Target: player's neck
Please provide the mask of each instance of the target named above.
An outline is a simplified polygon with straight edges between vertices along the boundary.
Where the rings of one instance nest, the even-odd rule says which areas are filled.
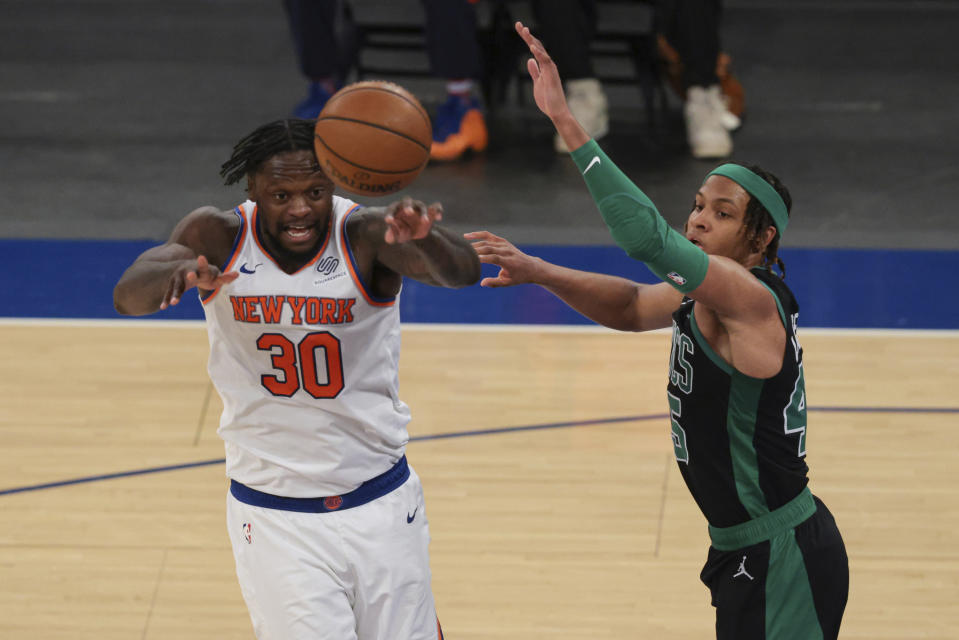
[[[328,238],[330,221],[328,220],[323,232],[319,233],[316,241],[306,250],[293,252],[288,249],[261,228],[258,231],[262,247],[283,271],[289,274],[297,272],[313,260]]]

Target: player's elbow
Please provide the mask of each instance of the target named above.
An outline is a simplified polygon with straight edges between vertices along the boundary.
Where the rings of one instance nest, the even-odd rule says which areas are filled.
[[[481,265],[477,255],[474,253],[464,274],[463,282],[460,287],[470,286],[479,282],[481,275]]]
[[[115,286],[113,293],[113,304],[114,308],[118,314],[126,316],[138,316],[146,314],[150,312],[136,309],[134,304],[135,300],[131,297],[124,283],[122,281]]]
[[[481,265],[477,255],[473,252],[462,269],[460,271],[458,280],[453,286],[457,289],[476,284],[480,279],[481,275]]]
[[[124,302],[120,284],[119,283],[114,287],[113,294],[113,306],[117,313],[121,315],[131,315]]]
[[[481,272],[479,258],[471,246],[469,254],[456,261],[455,267],[434,276],[435,281],[440,285],[447,288],[459,289],[476,284],[480,280]]]

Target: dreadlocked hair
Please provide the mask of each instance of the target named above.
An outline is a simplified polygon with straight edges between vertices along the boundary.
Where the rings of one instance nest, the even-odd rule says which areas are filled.
[[[243,178],[255,174],[270,157],[285,152],[305,150],[314,151],[314,120],[286,119],[272,122],[261,126],[237,142],[229,159],[221,165],[220,174],[227,186],[237,183]]]
[[[744,223],[746,236],[753,245],[754,250],[760,250],[760,239],[765,231],[769,226],[775,226],[772,217],[765,207],[757,198],[750,196],[746,209]],[[760,266],[774,272],[774,267],[779,270],[780,277],[784,280],[786,271],[784,262],[777,255],[781,234],[777,233],[767,246],[763,254],[763,260]],[[788,215],[792,205],[791,197],[788,190],[776,176],[756,165],[742,165],[763,179],[773,187],[783,200]]]

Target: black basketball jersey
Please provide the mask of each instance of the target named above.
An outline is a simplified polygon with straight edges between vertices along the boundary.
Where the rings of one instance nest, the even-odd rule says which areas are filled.
[[[674,314],[668,390],[672,436],[676,458],[686,484],[709,523],[715,527],[727,527],[747,521],[774,510],[797,496],[807,483],[805,458],[806,428],[806,405],[801,348],[796,336],[798,305],[790,290],[778,276],[765,269],[755,268],[751,272],[774,293],[786,331],[783,365],[778,374],[768,379],[753,378],[736,370],[713,351],[700,332],[695,320],[693,299],[685,299]]]

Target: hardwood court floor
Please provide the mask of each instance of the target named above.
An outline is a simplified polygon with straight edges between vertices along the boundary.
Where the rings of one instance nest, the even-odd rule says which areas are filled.
[[[404,332],[401,391],[414,412],[409,458],[423,479],[431,528],[434,590],[447,637],[456,640],[543,638],[697,639],[711,637],[713,613],[698,573],[707,549],[706,525],[687,492],[673,462],[663,399],[669,336],[564,330],[489,330],[408,327]],[[252,639],[250,624],[236,584],[224,520],[225,490],[221,444],[215,433],[220,403],[206,376],[206,333],[198,324],[0,324],[0,638],[7,640]],[[955,443],[956,411],[890,411],[958,407],[959,337],[955,334],[805,334],[811,485],[834,512],[845,537],[851,564],[851,592],[842,637],[869,639],[954,638],[959,624],[959,448]],[[16,492],[3,490],[187,463],[199,466]]]

